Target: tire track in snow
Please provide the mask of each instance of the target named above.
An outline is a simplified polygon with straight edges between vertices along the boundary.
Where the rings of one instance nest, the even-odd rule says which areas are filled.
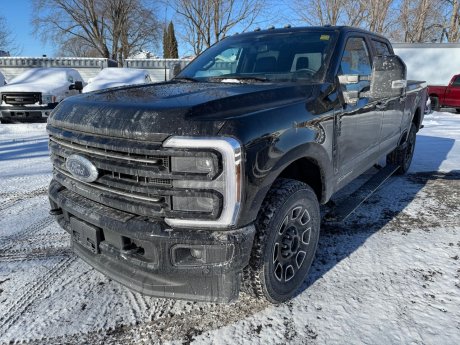
[[[25,292],[18,298],[16,298],[12,305],[8,309],[0,319],[0,334],[5,334],[11,327],[26,311],[32,303],[56,281],[62,274],[76,259],[75,257],[69,257],[62,260],[28,287],[27,287]]]
[[[16,251],[12,252],[0,253],[0,263],[9,262],[38,260],[43,259],[49,259],[57,257],[70,257],[73,253],[70,247],[65,248],[51,248],[37,249],[30,251]]]
[[[23,230],[13,235],[7,236],[0,238],[0,253],[7,250],[11,248],[15,245],[16,241],[25,237],[30,234],[41,230],[52,224],[55,220],[53,216],[49,215],[45,217],[30,225]]]
[[[5,210],[22,201],[46,194],[48,190],[47,186],[27,192],[23,192],[1,193],[0,196],[1,200],[3,198],[7,199],[0,202],[0,214],[2,214]]]

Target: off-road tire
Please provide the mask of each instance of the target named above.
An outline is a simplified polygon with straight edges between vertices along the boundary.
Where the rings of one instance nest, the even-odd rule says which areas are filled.
[[[432,96],[430,97],[431,101],[431,106],[434,111],[438,111],[440,110],[439,99],[437,96]]]
[[[416,142],[416,128],[413,122],[410,128],[409,134],[405,143],[398,147],[387,156],[387,164],[391,164],[398,165],[399,169],[394,173],[398,175],[403,175],[409,170],[412,160]]]
[[[320,216],[318,200],[314,192],[307,184],[292,179],[278,179],[272,186],[263,202],[255,223],[256,232],[249,264],[244,271],[244,279],[243,284],[245,291],[252,293],[257,298],[267,300],[272,303],[280,303],[290,299],[295,296],[299,288],[305,280],[315,255],[320,231]]]

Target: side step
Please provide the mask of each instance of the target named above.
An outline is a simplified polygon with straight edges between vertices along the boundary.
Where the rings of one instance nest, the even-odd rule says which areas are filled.
[[[344,200],[341,204],[337,205],[328,213],[324,217],[324,221],[329,222],[342,222],[347,218],[367,199],[391,176],[398,170],[399,166],[393,165],[387,165],[374,175],[357,190]]]

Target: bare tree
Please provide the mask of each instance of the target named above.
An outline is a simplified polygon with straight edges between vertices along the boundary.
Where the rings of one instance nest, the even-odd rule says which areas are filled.
[[[2,16],[0,16],[0,51],[17,53],[19,50],[16,44],[15,44],[13,35],[11,31],[9,30],[6,19]]]
[[[446,12],[450,14],[450,18],[448,17],[449,24],[448,25],[448,37],[447,37],[449,42],[458,42],[460,39],[460,0],[447,0],[446,2],[448,11]]]
[[[367,29],[373,32],[380,33],[385,33],[388,27],[389,21],[389,14],[390,8],[394,1],[395,0],[369,0],[367,3],[367,10],[368,14],[367,19]]]
[[[444,25],[444,18],[442,14],[444,5],[442,0],[403,0],[400,5],[400,12],[397,23],[393,29],[391,36],[396,40],[407,42],[430,42],[438,39]]]
[[[230,30],[234,29],[237,25],[244,31],[255,22],[262,12],[265,2],[261,0],[175,0],[172,6],[180,18],[180,23],[182,27],[182,39],[191,46],[195,54],[197,55],[206,48],[226,37]]]
[[[98,50],[97,50],[91,45],[90,45],[79,37],[74,36],[63,42],[60,45],[58,52],[57,52],[59,56],[88,57],[99,57],[101,56]]]
[[[311,25],[323,25],[327,24],[334,25],[347,25],[357,27],[361,27],[377,33],[383,33],[387,30],[390,23],[389,16],[391,7],[396,0],[294,0],[292,7],[299,20]]]
[[[119,64],[131,54],[143,48],[151,48],[159,39],[160,26],[153,13],[153,9],[148,7],[144,0],[34,0],[33,22],[37,32],[41,33],[43,39],[56,41],[70,52],[69,48],[76,42],[88,48],[87,51],[97,52],[99,56],[118,60]]]
[[[344,19],[346,15],[346,11],[345,2],[348,0],[293,0],[292,6],[299,19],[300,20],[310,25],[324,25],[328,24],[333,25],[340,25],[344,23]]]

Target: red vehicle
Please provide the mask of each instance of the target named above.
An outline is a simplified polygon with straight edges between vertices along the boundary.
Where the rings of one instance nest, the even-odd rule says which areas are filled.
[[[448,86],[433,86],[429,85],[428,90],[432,105],[432,108],[437,111],[441,108],[446,107],[452,108],[456,108],[457,113],[460,113],[460,74],[453,76]]]

